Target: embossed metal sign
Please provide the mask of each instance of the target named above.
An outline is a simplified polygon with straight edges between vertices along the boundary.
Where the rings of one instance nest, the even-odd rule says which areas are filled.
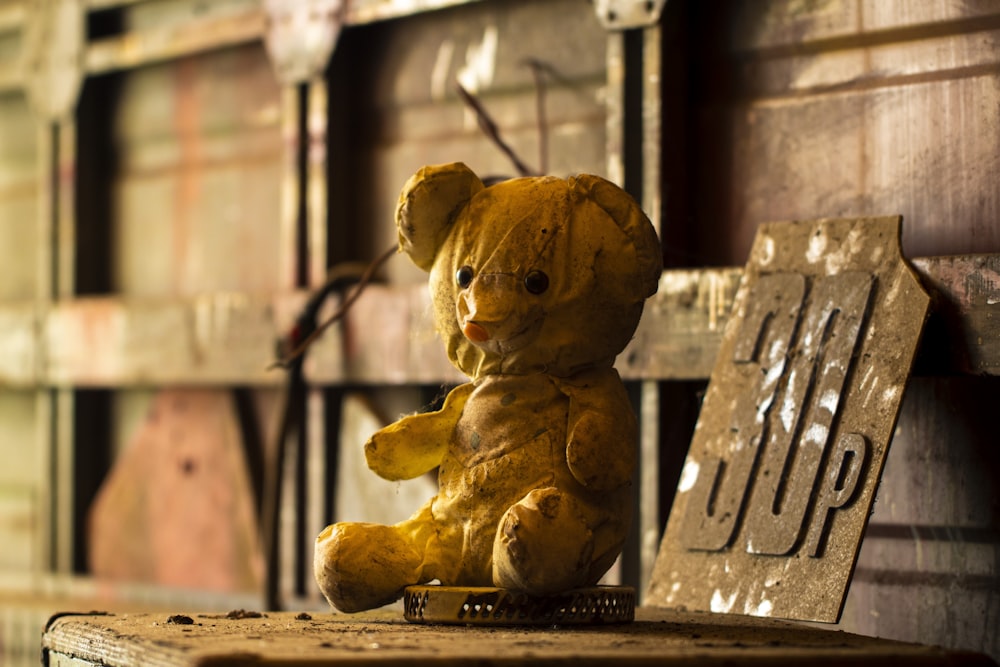
[[[839,619],[930,300],[900,254],[900,217],[777,223],[762,226],[757,235],[707,391],[653,573],[647,603],[659,606],[829,622]]]

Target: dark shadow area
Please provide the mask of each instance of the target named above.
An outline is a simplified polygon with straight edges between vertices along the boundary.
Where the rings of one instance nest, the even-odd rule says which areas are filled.
[[[112,391],[107,389],[81,389],[74,392],[73,432],[76,445],[73,459],[73,567],[75,573],[86,574],[88,570],[89,511],[110,465],[111,454],[109,450],[112,427],[111,413]]]
[[[113,263],[116,241],[112,222],[114,211],[112,182],[118,170],[118,154],[114,136],[115,109],[119,98],[121,78],[115,74],[87,78],[79,101],[77,119],[77,156],[75,194],[76,216],[76,247],[75,278],[76,292],[80,295],[103,295],[113,291],[114,273]]]

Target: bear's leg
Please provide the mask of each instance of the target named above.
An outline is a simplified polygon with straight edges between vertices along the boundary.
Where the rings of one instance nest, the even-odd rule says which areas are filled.
[[[400,598],[406,585],[420,583],[422,575],[422,556],[406,531],[400,527],[368,523],[336,523],[324,529],[316,539],[314,557],[314,574],[320,589],[332,605],[343,612],[357,612],[391,603]]]
[[[596,583],[595,576],[592,572],[592,560],[594,553],[594,535],[588,517],[591,513],[576,498],[552,487],[532,491],[507,510],[500,520],[493,545],[493,580],[495,586],[522,591],[535,595],[549,594]]]

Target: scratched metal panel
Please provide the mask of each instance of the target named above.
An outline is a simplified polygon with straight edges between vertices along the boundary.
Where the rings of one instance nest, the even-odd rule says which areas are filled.
[[[343,243],[341,235],[356,236],[354,258],[370,258],[395,241],[393,210],[401,186],[415,170],[426,164],[465,160],[480,175],[517,175],[509,160],[488,139],[455,91],[456,79],[481,99],[504,139],[533,170],[541,163],[534,77],[525,60],[538,60],[546,70],[545,114],[547,118],[548,172],[560,174],[605,171],[605,115],[604,104],[606,35],[599,26],[590,3],[583,0],[480,2],[343,31],[330,70],[331,95],[332,177],[331,187],[332,236]],[[388,273],[393,281],[422,282],[427,277],[400,257],[389,264]]]

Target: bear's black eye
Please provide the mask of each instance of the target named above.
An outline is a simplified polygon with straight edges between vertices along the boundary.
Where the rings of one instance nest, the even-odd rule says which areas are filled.
[[[456,273],[456,283],[462,288],[468,287],[471,283],[474,276],[473,270],[470,266],[466,265],[460,268]]]
[[[547,289],[549,285],[549,279],[546,273],[539,270],[532,270],[525,275],[524,281],[524,285],[528,292],[538,295],[544,293]]]

